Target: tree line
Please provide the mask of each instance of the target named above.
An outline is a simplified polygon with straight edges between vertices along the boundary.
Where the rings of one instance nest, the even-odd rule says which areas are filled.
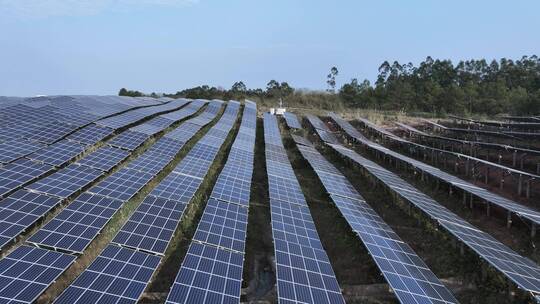
[[[205,85],[187,89],[171,94],[163,94],[172,98],[236,99],[250,98],[259,101],[283,99],[289,106],[301,105],[333,109],[337,107],[352,108],[366,108],[412,112],[426,112],[438,114],[462,114],[471,113],[488,114],[509,113],[519,115],[540,114],[540,59],[535,55],[515,60],[504,58],[487,63],[486,59],[461,61],[454,65],[450,60],[441,60],[428,57],[416,66],[411,63],[402,64],[396,61],[392,63],[385,61],[380,65],[377,78],[373,85],[367,79],[361,82],[354,78],[343,85],[336,91],[336,78],[339,74],[337,67],[331,68],[326,81],[328,87],[326,91],[314,91],[296,90],[287,83],[274,80],[269,81],[265,89],[248,89],[242,81],[237,82],[229,89],[218,88]],[[119,95],[136,96],[144,96],[141,92],[122,89]]]

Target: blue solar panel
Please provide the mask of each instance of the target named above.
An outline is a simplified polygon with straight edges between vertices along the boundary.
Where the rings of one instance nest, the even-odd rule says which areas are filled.
[[[25,184],[30,182],[42,176],[52,170],[54,169],[51,165],[37,163],[26,159],[19,159],[0,168],[0,197],[5,195],[8,193],[17,189]]]
[[[103,228],[122,205],[121,201],[86,193],[84,193],[79,196],[67,207],[63,210],[54,218],[29,238],[29,242],[57,249],[60,249],[71,252],[82,253]]]
[[[327,256],[324,250],[300,187],[296,179],[280,137],[280,132],[274,115],[264,114],[265,147],[270,199],[272,230],[276,260],[278,302],[283,303],[345,303],[339,286]]]
[[[176,229],[184,210],[186,204],[180,201],[167,200],[149,195],[145,199],[114,238],[112,242],[121,245],[147,252],[163,255]]]
[[[103,251],[92,263],[57,299],[55,303],[59,304],[88,303],[135,303],[140,297],[158,265],[160,260],[158,256],[152,255],[113,245],[109,245]]]
[[[172,160],[172,159],[164,155],[156,153],[155,151],[147,151],[139,156],[134,160],[128,163],[126,168],[150,174],[155,176],[165,168]]]
[[[28,139],[49,144],[57,141],[61,139],[73,131],[78,127],[74,126],[71,126],[67,124],[63,123],[55,122],[56,123],[51,123],[40,128],[27,137]]]
[[[76,157],[80,155],[84,152],[85,148],[82,144],[65,140],[60,141],[40,150],[33,153],[27,157],[27,158],[56,166],[61,166],[65,164]]]
[[[130,131],[125,131],[107,143],[110,145],[129,150],[133,151],[146,141],[150,136],[146,134],[138,132]]]
[[[181,141],[176,140],[172,138],[164,137],[162,137],[146,151],[149,152],[154,152],[154,153],[166,156],[172,159],[176,156],[176,155],[184,145],[185,143]]]
[[[208,202],[193,239],[207,244],[211,244],[225,249],[234,250],[240,252],[244,252],[247,229],[247,225],[248,209],[233,203],[229,203],[213,199],[209,199]]]
[[[45,290],[50,285],[55,281],[57,277],[61,274],[72,264],[76,257],[74,256],[51,251],[27,246],[21,246],[7,256],[0,260],[0,291],[0,302],[8,304],[33,303]]]
[[[83,165],[104,171],[109,171],[116,166],[130,155],[130,152],[117,148],[104,146],[86,156],[77,162],[82,165]]]
[[[202,182],[200,179],[185,175],[172,173],[167,176],[156,188],[154,188],[150,195],[161,198],[169,200],[178,201],[187,204],[191,199],[195,193]]]
[[[28,189],[39,192],[62,198],[66,198],[76,193],[94,181],[104,173],[102,171],[76,164],[72,164],[46,177],[27,186]]]
[[[337,171],[333,171],[329,169],[332,165],[312,146],[299,146],[297,146],[306,160],[311,164],[332,200],[336,205],[353,230],[357,234],[394,291],[401,303],[421,303],[425,302],[448,303],[457,303],[456,299],[431,271],[414,251],[405,243],[398,236],[375,212],[363,199],[343,175]]]
[[[16,139],[6,142],[0,144],[0,163],[7,163],[15,160],[22,157],[30,154],[46,146],[43,144],[22,139]]]
[[[123,201],[127,201],[128,200],[138,193],[138,191],[150,181],[154,176],[150,174],[137,171],[127,168],[122,168],[106,178],[96,185],[88,190],[88,192]]]
[[[106,127],[99,126],[95,124],[91,124],[75,132],[67,137],[67,139],[87,145],[93,145],[97,143],[113,133],[114,129]]]
[[[242,277],[243,254],[216,248],[208,245],[192,242],[183,263],[180,271],[177,276],[167,299],[167,303],[171,304],[176,303],[191,303],[195,304],[204,303],[239,303]]]
[[[8,243],[12,241],[16,237],[28,229],[48,212],[60,203],[60,199],[23,190],[19,190],[0,202],[0,250]]]
[[[291,128],[296,129],[300,129],[302,128],[300,123],[296,115],[290,112],[286,112],[282,115],[285,119],[288,127]]]

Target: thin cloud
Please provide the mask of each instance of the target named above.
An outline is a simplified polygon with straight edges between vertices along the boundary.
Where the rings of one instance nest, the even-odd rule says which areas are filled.
[[[0,16],[8,16],[22,18],[43,18],[57,16],[69,16],[92,15],[105,11],[112,10],[123,10],[148,6],[173,7],[181,7],[195,4],[200,0],[0,0]]]

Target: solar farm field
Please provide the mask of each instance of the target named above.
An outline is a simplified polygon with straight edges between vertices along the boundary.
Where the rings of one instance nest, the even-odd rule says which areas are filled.
[[[300,112],[271,115],[250,101],[101,96],[55,96],[30,98],[0,98],[0,303],[363,303],[444,304],[455,303],[540,303],[540,260],[537,231],[540,220],[540,185],[540,133],[537,118],[505,117],[498,122],[465,119],[390,121],[375,122],[365,118],[349,119],[332,112],[321,115]]]

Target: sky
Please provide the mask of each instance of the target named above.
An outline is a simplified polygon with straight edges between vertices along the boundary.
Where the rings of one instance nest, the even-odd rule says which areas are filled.
[[[333,65],[338,68],[337,86],[354,79],[375,81],[379,65],[385,60],[418,63],[428,56],[455,61],[484,58],[489,60],[503,57],[517,59],[524,55],[540,54],[540,1],[458,0],[449,1],[425,0],[330,1],[316,0],[275,0],[271,1],[245,0],[0,0],[0,96],[22,96],[72,94],[116,94],[121,87],[148,92],[168,93],[203,84],[227,88],[240,79],[250,88],[265,87],[269,80],[287,81],[292,87],[321,90],[326,88],[326,76]]]

